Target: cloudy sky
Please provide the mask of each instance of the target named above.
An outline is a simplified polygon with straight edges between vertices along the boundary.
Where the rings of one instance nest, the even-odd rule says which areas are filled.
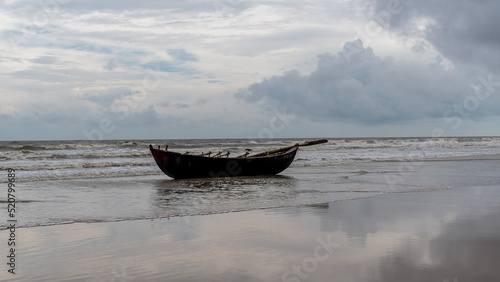
[[[240,0],[135,1],[8,0],[0,2],[0,96],[0,140],[195,138],[426,136],[500,135],[500,2],[493,0],[297,0],[252,1]]]

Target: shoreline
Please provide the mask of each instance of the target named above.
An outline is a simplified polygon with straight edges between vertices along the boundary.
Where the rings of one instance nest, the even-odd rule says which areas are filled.
[[[291,167],[282,174],[273,176],[173,180],[164,175],[151,175],[28,182],[16,182],[18,187],[16,201],[25,212],[18,214],[19,228],[31,228],[64,224],[114,222],[132,220],[169,218],[198,215],[208,215],[277,208],[314,205],[340,201],[370,197],[383,194],[441,190],[453,187],[490,185],[500,183],[496,166],[500,158],[498,153],[482,156],[445,158],[422,160],[363,162],[346,165]],[[4,221],[0,226],[0,231],[8,228]],[[1,202],[7,206],[7,200]],[[44,217],[45,213],[52,217]],[[57,212],[64,209],[65,213]]]
[[[457,276],[459,281],[499,281],[500,273],[496,266],[500,260],[500,186],[481,186],[422,192],[390,193],[367,198],[339,201],[323,204],[170,218],[94,223],[78,223],[18,229],[16,239],[20,247],[16,250],[18,271],[16,275],[6,276],[7,270],[2,269],[2,276],[17,281],[136,281],[188,281],[403,281],[453,281]],[[477,269],[477,263],[481,263],[483,268]]]

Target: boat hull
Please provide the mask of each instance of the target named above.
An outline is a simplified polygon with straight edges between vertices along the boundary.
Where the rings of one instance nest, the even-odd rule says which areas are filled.
[[[227,158],[223,157],[219,158],[182,154],[179,153],[156,149],[150,146],[151,153],[160,169],[167,175],[175,179],[196,178],[221,177],[246,176],[267,175],[278,174],[287,168],[294,160],[298,147],[294,147],[281,154],[259,157],[237,158]]]

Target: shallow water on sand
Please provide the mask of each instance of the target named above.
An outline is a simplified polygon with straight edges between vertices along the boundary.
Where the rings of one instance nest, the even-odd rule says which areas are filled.
[[[455,187],[491,185],[499,185],[500,156],[476,156],[457,160],[442,160],[374,162],[368,162],[322,166],[292,167],[275,176],[173,180],[164,175],[154,175],[119,177],[53,180],[17,183],[16,197],[19,212],[15,215],[19,226],[26,227],[83,222],[96,222],[164,218],[191,215],[211,214],[280,207],[299,206],[351,199],[369,197],[385,193],[437,190]],[[4,229],[8,226],[6,220],[2,220],[0,224]]]
[[[196,153],[211,151],[231,151],[231,156],[238,155],[248,149],[258,152],[306,141],[298,139],[257,139],[167,140],[59,141],[18,141],[0,142],[0,169],[4,171],[11,167],[16,172],[16,203],[19,208],[16,218],[19,226],[26,227],[83,222],[94,222],[160,218],[188,215],[209,214],[278,207],[297,206],[373,196],[384,193],[443,189],[468,183],[472,185],[490,183],[489,171],[499,171],[500,137],[449,137],[445,138],[359,138],[329,139],[328,143],[307,147],[301,147],[294,161],[288,169],[276,176],[174,180],[164,175],[156,165],[148,149],[148,144],[169,144],[169,150]],[[7,193],[1,193],[0,204],[8,205]],[[0,214],[0,229],[8,227],[6,220],[1,220],[5,214]],[[432,160],[444,158],[464,159],[458,162]],[[0,180],[7,188],[7,172]],[[445,182],[435,174],[450,176]]]

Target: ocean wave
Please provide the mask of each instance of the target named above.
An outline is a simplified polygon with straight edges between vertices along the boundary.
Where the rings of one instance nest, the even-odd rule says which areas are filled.
[[[168,144],[170,149],[175,149],[204,150],[212,148],[241,148],[245,147],[268,149],[275,147],[291,145],[309,140],[310,139],[252,139],[228,139],[154,140],[128,140],[106,141],[8,141],[0,142],[0,154],[13,154],[23,152],[26,154],[49,154],[64,155],[73,152],[90,152],[98,150],[103,151],[120,150],[125,152],[141,150],[147,151],[149,144],[160,144],[162,148]],[[309,147],[301,147],[305,150],[340,149],[350,149],[404,147],[414,147],[418,148],[435,147],[451,148],[500,146],[500,137],[454,137],[432,138],[421,137],[419,138],[336,138],[330,139],[327,143]]]
[[[18,151],[0,152],[0,157],[7,160],[20,159],[66,159],[71,158],[75,159],[82,158],[89,158],[122,157],[141,157],[146,156],[150,154],[149,150],[144,149],[139,151],[135,150],[118,150],[110,151],[112,150],[104,151],[87,151],[71,150],[63,152],[49,151],[34,151],[24,150]]]
[[[301,150],[315,151],[322,150],[354,149],[381,148],[407,148],[411,149],[416,148],[455,148],[476,147],[480,148],[489,147],[500,147],[500,137],[448,137],[446,138],[390,138],[368,139],[330,139],[327,143],[308,147],[302,147]]]
[[[128,141],[126,140],[122,141],[116,140],[118,141],[4,141],[0,142],[0,151],[11,151],[28,150],[32,151],[51,150],[75,150],[88,149],[109,148],[132,147],[145,147],[152,143],[151,142],[142,140],[143,141]]]
[[[109,141],[86,142],[82,141],[53,141],[42,143],[34,147],[34,142],[0,142],[0,146],[12,148],[7,151],[0,151],[0,169],[12,168],[23,172],[22,181],[74,178],[79,178],[137,175],[136,171],[143,171],[145,167],[148,174],[162,173],[156,166],[148,148],[149,144],[169,144],[169,150],[180,152],[188,151],[192,154],[199,154],[210,151],[214,152],[230,150],[232,157],[245,153],[245,149],[252,149],[252,154],[307,141],[299,139],[223,139],[221,140],[153,140]],[[423,138],[356,138],[330,139],[327,143],[306,147],[301,147],[291,167],[333,165],[364,162],[387,161],[400,161],[447,157],[453,157],[496,154],[500,154],[500,137],[467,137]],[[63,147],[72,149],[63,150],[55,149]],[[13,146],[19,149],[12,150]]]
[[[27,164],[19,165],[11,165],[7,166],[1,165],[0,170],[6,170],[10,168],[19,171],[39,171],[68,169],[81,168],[95,168],[118,167],[133,167],[150,166],[155,163],[152,160],[147,162],[86,162],[64,163],[60,163],[54,164],[48,163],[25,165]]]
[[[3,164],[0,169],[14,168],[17,173],[17,181],[24,182],[70,179],[80,179],[133,176],[152,175],[163,175],[161,171],[156,165],[152,159],[141,159],[137,161],[117,162],[101,162],[97,161],[93,162],[66,163],[50,164],[14,165],[5,166]],[[406,155],[358,155],[354,156],[344,155],[339,156],[318,154],[313,155],[309,154],[302,154],[296,158],[290,167],[313,167],[343,165],[348,164],[374,162],[403,162],[426,161],[433,159],[438,159],[458,157],[469,157],[491,155],[496,155],[500,154],[500,150],[496,151],[470,152],[452,152],[444,153],[428,152],[414,153]]]
[[[433,159],[442,159],[447,158],[483,156],[496,155],[500,155],[500,149],[495,151],[469,152],[424,152],[399,155],[377,155],[379,156],[371,155],[347,156],[338,157],[338,156],[303,158],[297,158],[289,167],[314,167],[334,165],[350,164],[368,162],[382,162],[384,161],[389,162],[398,161],[396,162],[427,161]]]

